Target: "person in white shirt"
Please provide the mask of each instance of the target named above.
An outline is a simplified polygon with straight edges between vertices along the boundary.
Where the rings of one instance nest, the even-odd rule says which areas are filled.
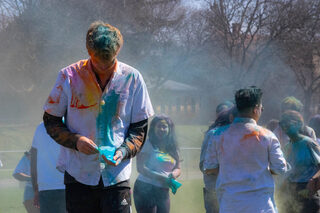
[[[56,143],[47,133],[43,123],[40,123],[37,128],[34,134],[31,151],[31,174],[35,197],[34,201],[36,205],[40,206],[40,213],[66,213],[65,194],[65,186],[63,180],[63,173],[57,170],[56,167],[57,162],[60,151],[60,145]]]
[[[203,174],[203,179],[204,183],[203,194],[206,213],[215,213],[219,212],[219,208],[215,189],[216,182],[217,176],[213,174],[207,174],[204,172],[204,168],[203,166],[204,160],[206,153],[210,136],[210,131],[217,128],[230,124],[236,116],[237,112],[234,105],[230,105],[228,106],[229,108],[226,107],[222,108],[222,112],[218,110],[223,103],[218,105],[216,110],[217,114],[217,117],[215,121],[209,128],[207,131],[202,144],[201,149],[200,159],[199,166],[200,169]]]
[[[285,173],[287,169],[286,162],[281,151],[279,142],[272,132],[256,124],[263,110],[261,98],[262,98],[262,91],[254,86],[249,88],[241,89],[235,93],[235,98],[238,115],[231,124],[212,130],[209,134],[209,142],[204,163],[204,169],[207,174],[218,174],[216,186],[220,213],[238,213],[277,212],[273,197],[274,191],[274,182],[272,174],[281,174]]]
[[[20,181],[25,182],[25,185],[23,199],[23,203],[28,213],[38,213],[40,212],[38,207],[33,205],[34,195],[32,183],[31,179],[30,160],[30,152],[26,151],[20,160],[15,169],[12,175],[16,179]]]
[[[43,119],[48,134],[58,143],[62,146],[58,162],[58,169],[65,173],[64,178],[66,189],[66,206],[69,213],[108,212],[131,212],[131,195],[129,181],[131,174],[132,159],[140,150],[145,140],[148,124],[148,120],[154,113],[144,80],[139,71],[128,65],[117,60],[117,56],[123,44],[122,35],[117,28],[101,21],[97,21],[91,24],[87,32],[86,45],[90,59],[81,60],[62,69],[59,73],[55,84],[44,106],[45,113]],[[113,153],[106,155],[101,153],[103,147]],[[65,116],[65,125],[61,120]]]

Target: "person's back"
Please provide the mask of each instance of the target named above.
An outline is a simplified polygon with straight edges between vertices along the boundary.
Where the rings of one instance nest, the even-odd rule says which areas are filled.
[[[216,131],[215,136],[217,151],[219,162],[219,173],[217,181],[217,194],[223,193],[223,202],[220,207],[222,212],[232,212],[233,208],[238,209],[238,212],[251,212],[251,204],[242,209],[235,204],[239,201],[250,202],[250,198],[254,199],[253,209],[260,208],[262,210],[268,208],[275,208],[264,201],[273,194],[274,182],[269,167],[275,172],[282,173],[286,161],[273,161],[271,154],[276,155],[281,155],[281,153],[270,153],[269,150],[274,150],[278,142],[274,135],[269,131],[257,125],[253,119],[236,118],[231,125]]]
[[[262,182],[258,178],[267,173],[266,178],[272,180],[271,174],[268,170],[269,162],[268,150],[271,146],[272,140],[275,140],[274,136],[267,130],[261,127],[259,127],[253,119],[240,118],[236,118],[234,122],[219,136],[219,129],[217,133],[217,144],[218,156],[220,165],[219,169],[220,177],[218,182],[218,186],[222,186],[226,191],[241,192],[257,190],[261,188],[270,187],[270,181],[265,182],[268,185],[261,185]],[[234,185],[227,187],[223,187],[224,184],[232,180],[234,180]],[[256,181],[260,182],[259,184],[255,183]],[[271,180],[271,188],[273,185]]]
[[[279,142],[272,132],[256,124],[260,117],[263,110],[261,102],[262,93],[259,88],[251,87],[250,88],[237,91],[236,96],[236,100],[239,117],[235,118],[232,124],[217,129],[210,132],[211,133],[207,153],[205,157],[204,167],[208,174],[213,173],[218,173],[216,188],[220,207],[220,212],[243,212],[247,213],[264,212],[276,212],[276,208],[273,200],[274,182],[271,174],[280,174],[286,172],[286,162],[281,151]]]
[[[35,132],[32,144],[32,148],[31,150],[32,156],[31,160],[32,178],[34,183],[37,187],[39,192],[39,196],[40,212],[50,213],[48,212],[61,213],[66,212],[65,195],[64,174],[56,169],[58,158],[60,151],[60,145],[56,143],[47,133],[43,123],[38,125],[38,126]]]
[[[39,190],[64,189],[63,178],[63,174],[56,169],[58,158],[60,151],[60,145],[55,142],[47,133],[43,123],[41,123],[37,128],[34,137],[32,147],[37,149],[37,177]]]

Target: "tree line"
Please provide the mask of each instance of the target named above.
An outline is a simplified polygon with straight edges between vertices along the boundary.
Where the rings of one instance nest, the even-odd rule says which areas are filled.
[[[0,0],[0,75],[1,117],[8,119],[19,117],[27,119],[34,116],[41,108],[53,84],[58,70],[76,61],[87,57],[85,46],[85,32],[92,21],[100,19],[118,27],[123,34],[125,43],[119,59],[139,69],[145,77],[148,84],[156,89],[161,87],[166,80],[170,79],[191,85],[199,90],[199,95],[208,100],[205,110],[213,112],[216,104],[228,97],[232,100],[232,94],[237,88],[249,85],[256,85],[263,88],[269,118],[277,116],[279,101],[287,95],[295,95],[305,103],[305,116],[308,117],[316,111],[320,100],[318,96],[320,85],[320,54],[319,47],[320,25],[320,2],[313,0],[204,0],[201,7],[186,7],[182,0],[31,0]],[[151,96],[157,96],[155,91]]]

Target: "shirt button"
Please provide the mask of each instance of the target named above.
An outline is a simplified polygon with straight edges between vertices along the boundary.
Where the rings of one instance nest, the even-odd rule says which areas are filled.
[[[100,104],[101,106],[105,105],[105,101],[103,100],[101,100]]]

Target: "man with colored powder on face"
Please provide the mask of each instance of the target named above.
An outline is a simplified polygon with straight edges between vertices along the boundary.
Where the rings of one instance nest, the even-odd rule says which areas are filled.
[[[66,187],[66,201],[67,211],[71,213],[92,212],[131,212],[131,196],[129,184],[129,180],[131,173],[131,160],[140,150],[145,140],[147,131],[148,119],[154,114],[145,83],[140,73],[135,69],[117,60],[117,56],[123,43],[122,35],[118,29],[99,20],[90,25],[86,38],[86,45],[90,58],[75,63],[61,70],[54,86],[44,106],[45,111],[43,120],[48,133],[54,140],[62,146],[57,166],[58,169],[64,172],[64,180]],[[107,147],[115,149],[114,155],[112,159],[102,155],[104,164],[100,162],[98,150],[102,147]],[[61,121],[65,115],[65,124]]]
[[[289,97],[284,98],[281,103],[281,111],[282,115],[285,111],[289,110],[292,110],[302,113],[303,109],[303,105],[300,100],[292,96],[287,96]],[[289,143],[290,139],[288,135],[284,132],[278,122],[278,124],[274,130],[275,131],[273,131],[277,138],[278,138],[282,148],[283,148]],[[300,132],[301,134],[309,137],[316,141],[317,141],[316,137],[315,132],[312,128],[306,125],[305,125],[301,128]]]
[[[238,115],[231,124],[216,129],[208,134],[209,140],[204,163],[204,169],[207,174],[218,174],[216,185],[216,189],[219,205],[219,212],[228,213],[236,213],[277,212],[273,197],[274,191],[274,182],[272,174],[281,174],[287,171],[286,162],[281,151],[279,142],[272,132],[258,125],[257,124],[263,110],[261,98],[262,98],[262,91],[255,87],[246,88],[238,90],[235,95],[236,106],[238,111]]]

